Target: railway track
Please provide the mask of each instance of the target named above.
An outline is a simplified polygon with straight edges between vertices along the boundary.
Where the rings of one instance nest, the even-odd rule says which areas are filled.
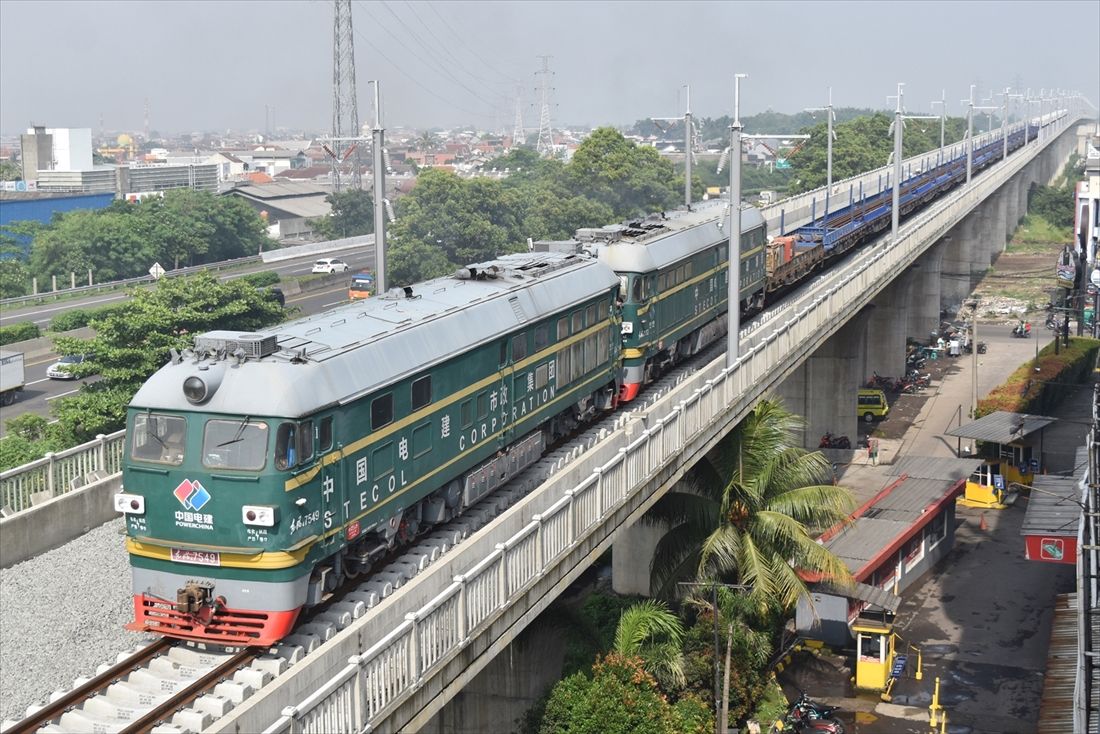
[[[272,648],[227,648],[163,639],[121,656],[114,664],[103,664],[92,679],[80,681],[69,691],[55,693],[43,706],[29,708],[25,719],[0,726],[2,734],[136,733],[173,734],[202,731],[294,664],[319,647],[533,489],[574,458],[594,446],[604,432],[610,432],[629,419],[633,410],[610,415],[552,447],[540,461],[507,485],[490,494],[448,525],[433,531],[388,558],[370,577],[355,579],[336,591],[330,599],[302,617],[292,633]],[[645,408],[700,366],[709,362],[725,347],[720,342],[650,385],[634,402],[635,410]]]
[[[162,639],[123,656],[113,665],[106,666],[94,677],[52,700],[16,724],[4,728],[4,734],[30,734],[38,731],[54,734],[65,732],[109,732],[121,734],[141,734],[154,731],[168,732],[200,729],[208,724],[218,712],[217,699],[225,699],[224,695],[210,694],[221,686],[221,694],[231,693],[235,676],[239,681],[234,685],[243,690],[242,681],[258,678],[240,674],[265,651],[253,648],[235,650],[203,650],[183,643]],[[209,694],[213,697],[198,712],[186,710],[200,698]]]

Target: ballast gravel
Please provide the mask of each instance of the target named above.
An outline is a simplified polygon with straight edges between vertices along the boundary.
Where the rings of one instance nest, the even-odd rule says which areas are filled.
[[[92,677],[101,663],[114,663],[116,656],[154,638],[122,629],[132,618],[131,574],[124,543],[122,518],[97,527],[63,546],[0,571],[0,719],[23,719],[28,705],[44,703],[54,690],[70,690],[76,677]]]

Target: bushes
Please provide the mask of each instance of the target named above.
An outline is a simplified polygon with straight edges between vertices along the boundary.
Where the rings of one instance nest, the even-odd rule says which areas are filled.
[[[48,330],[52,332],[64,332],[88,326],[93,321],[100,320],[107,316],[110,311],[120,306],[116,305],[95,309],[73,309],[63,312],[51,320]]]
[[[976,418],[998,411],[1021,413],[1043,413],[1052,409],[1087,376],[1095,363],[1100,346],[1100,341],[1088,338],[1073,337],[1068,346],[1062,346],[1056,355],[1053,343],[1043,349],[1036,360],[1027,362],[1012,373],[1004,383],[996,388],[985,398],[979,401]]]
[[[259,271],[257,272],[248,274],[241,277],[241,279],[257,287],[263,287],[267,286],[278,285],[281,279],[278,273],[274,271]]]
[[[5,345],[36,338],[38,338],[41,334],[39,327],[32,322],[20,322],[9,326],[0,327],[0,345]]]

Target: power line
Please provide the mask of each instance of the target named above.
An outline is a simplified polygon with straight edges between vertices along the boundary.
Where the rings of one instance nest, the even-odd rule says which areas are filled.
[[[440,20],[448,30],[453,38],[454,38],[485,66],[506,79],[509,83],[523,83],[520,79],[511,76],[499,70],[495,65],[490,63],[478,54],[476,50],[466,44],[461,35],[457,33],[435,8],[432,2],[425,3]]]
[[[471,110],[457,103],[451,101],[431,88],[427,84],[406,71],[403,66],[391,58],[364,35],[359,34],[360,38],[408,79],[437,99],[462,112],[484,118],[493,118],[494,114]],[[398,43],[407,54],[418,59],[427,66],[423,58],[424,54],[408,46],[402,39],[402,34],[394,32],[386,26],[376,14],[373,18],[377,24],[387,35]],[[497,109],[497,105],[481,98],[475,92],[476,96],[495,110]],[[429,72],[435,73],[437,71],[428,67]],[[387,7],[388,12],[394,13]]]
[[[358,37],[387,62],[398,72],[437,100],[458,111],[478,117],[493,117],[482,112],[476,112],[468,109],[444,97],[404,70],[401,65],[392,59],[368,38],[356,29],[355,33]]]
[[[432,37],[436,44],[436,48],[441,49],[455,64],[463,72],[472,78],[478,81],[489,85],[506,83],[508,82],[493,81],[480,76],[469,70],[462,62],[451,50],[448,44],[444,43],[435,32],[429,24],[424,21],[417,11],[414,4],[410,2],[406,2],[406,6],[413,14],[419,23]]]
[[[417,56],[423,61],[425,57],[433,62],[437,70],[441,72],[476,98],[495,109],[499,109],[500,105],[481,96],[478,92],[467,85],[455,76],[450,69],[445,60],[441,61],[430,44],[424,42],[414,29],[409,26],[385,1],[381,0],[380,4],[393,16],[410,37],[414,39],[423,49],[423,55]],[[418,53],[405,46],[400,36],[394,35],[396,40],[411,53]]]

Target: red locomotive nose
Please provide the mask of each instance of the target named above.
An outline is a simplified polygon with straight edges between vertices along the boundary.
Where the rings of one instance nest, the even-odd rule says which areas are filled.
[[[623,403],[631,401],[637,397],[641,387],[641,383],[625,383],[621,385],[619,402]]]

